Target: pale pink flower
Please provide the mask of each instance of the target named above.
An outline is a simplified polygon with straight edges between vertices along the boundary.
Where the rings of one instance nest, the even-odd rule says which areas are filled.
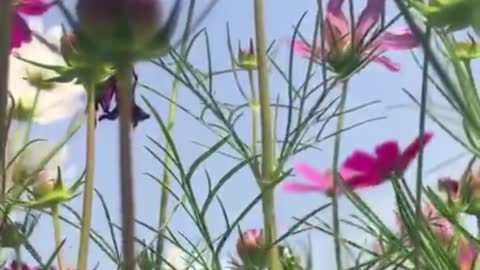
[[[327,10],[326,17],[323,23],[324,35],[324,51],[321,50],[322,47],[321,42],[317,42],[316,48],[312,48],[311,44],[301,41],[294,41],[294,51],[306,57],[310,57],[313,53],[313,57],[320,61],[326,61],[331,69],[338,74],[344,76],[348,76],[358,68],[368,62],[371,61],[381,64],[390,71],[396,72],[400,70],[400,65],[382,54],[387,51],[392,50],[408,50],[420,45],[414,34],[410,29],[398,29],[390,31],[380,29],[379,21],[385,9],[385,0],[368,0],[367,4],[353,29],[353,34],[351,24],[342,9],[345,0],[330,0],[327,5]]]

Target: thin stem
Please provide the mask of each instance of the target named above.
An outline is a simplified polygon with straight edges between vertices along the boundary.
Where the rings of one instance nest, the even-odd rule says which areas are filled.
[[[60,221],[59,210],[58,205],[55,205],[52,209],[52,217],[54,229],[54,233],[56,248],[58,248],[57,258],[58,262],[59,269],[61,270],[65,270],[63,247],[61,247],[63,241],[62,236],[61,219]]]
[[[23,259],[22,261],[21,247],[17,247],[16,249],[15,247],[15,260],[17,264],[15,265],[17,265],[16,270],[22,270],[22,263]]]
[[[416,227],[419,228],[422,226],[423,219],[422,206],[422,198],[423,176],[423,161],[424,151],[423,149],[425,129],[426,116],[427,112],[426,110],[428,93],[428,88],[430,55],[425,53],[424,58],[422,77],[422,90],[421,95],[420,106],[419,125],[420,149],[418,157],[417,169],[416,190],[415,210],[416,220]],[[416,268],[419,268],[421,263],[419,259],[419,252],[414,252],[414,264]],[[430,39],[430,35],[431,31],[430,27],[427,26],[426,37],[427,43]],[[416,232],[415,239],[416,243],[420,242],[420,234]],[[420,247],[417,243],[414,248]]]
[[[268,270],[282,270],[278,247],[273,245],[276,239],[276,228],[275,207],[274,190],[273,185],[276,179],[273,179],[274,165],[274,156],[273,156],[275,144],[273,140],[273,128],[271,115],[270,100],[269,78],[267,54],[267,47],[265,19],[265,0],[254,0],[255,27],[256,37],[256,48],[258,68],[258,79],[260,106],[262,143],[262,180],[260,184],[262,192],[262,207],[264,219],[265,240],[265,244],[269,247],[267,259]]]
[[[86,270],[88,263],[90,232],[92,220],[93,199],[94,191],[94,178],[95,156],[95,130],[96,120],[95,97],[95,88],[93,83],[90,83],[87,87],[88,102],[87,105],[87,129],[86,164],[86,177],[84,189],[84,195],[83,200],[81,229],[79,253],[78,266],[78,270]]]
[[[7,184],[5,174],[5,148],[7,133],[7,110],[8,88],[9,62],[9,58],[11,42],[11,25],[13,10],[13,0],[4,0],[0,2],[0,173],[2,181],[1,198],[3,201]]]
[[[134,250],[135,236],[135,226],[134,222],[135,218],[134,207],[134,191],[132,167],[131,139],[130,135],[131,131],[132,104],[133,100],[131,87],[132,83],[132,69],[130,64],[123,64],[118,66],[117,72],[119,84],[119,101],[120,121],[119,125],[120,141],[120,176],[121,180],[120,184],[121,192],[122,233],[124,264],[123,269],[131,270],[135,269],[135,254]]]
[[[168,201],[170,193],[171,180],[171,176],[168,170],[164,168],[163,175],[160,204],[159,223],[158,221],[159,232],[157,241],[156,256],[156,270],[162,270],[162,257],[164,249],[164,234],[167,228],[168,218]],[[173,131],[176,118],[178,96],[180,85],[179,80],[175,78],[172,85],[172,93],[167,122],[167,128],[170,135]],[[190,0],[190,5],[188,11],[186,26],[183,36],[183,43],[181,47],[181,56],[186,57],[187,44],[188,35],[189,37],[195,6],[196,0]],[[164,159],[164,163],[165,167],[170,166],[172,162],[170,158],[172,155],[172,146],[168,143],[166,143],[166,151]],[[180,63],[176,67],[176,72],[177,74],[181,72]]]
[[[341,131],[344,125],[344,114],[343,114],[345,107],[347,95],[348,81],[344,81],[342,85],[342,89],[341,98],[339,106],[339,110],[336,128],[336,132],[334,141],[334,145],[333,162],[332,169],[334,173],[333,191],[332,200],[332,219],[334,238],[335,256],[337,268],[339,270],[343,269],[342,262],[341,238],[340,233],[339,211],[338,198],[337,196],[338,184],[341,179],[339,179],[338,166],[339,168],[339,158],[341,143]]]
[[[248,72],[248,76],[250,87],[251,96],[250,101],[250,106],[252,114],[252,148],[253,156],[255,157],[254,162],[255,176],[259,178],[259,170],[257,157],[259,153],[258,148],[258,136],[259,116],[258,118],[259,110],[259,103],[254,80],[254,75],[253,71],[249,70]]]

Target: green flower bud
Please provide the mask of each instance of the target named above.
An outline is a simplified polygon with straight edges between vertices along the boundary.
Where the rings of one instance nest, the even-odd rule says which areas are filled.
[[[244,50],[239,47],[238,56],[238,58],[236,62],[237,66],[246,70],[256,70],[258,67],[257,59],[254,48],[253,41],[254,40],[250,39],[250,47],[248,50]]]
[[[26,234],[23,231],[23,225],[18,223],[9,222],[5,224],[0,226],[1,229],[0,234],[0,246],[6,248],[17,248],[21,246],[25,241],[27,238]]]

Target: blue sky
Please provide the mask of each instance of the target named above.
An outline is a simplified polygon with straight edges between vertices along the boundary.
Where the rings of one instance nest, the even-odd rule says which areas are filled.
[[[347,125],[373,117],[385,116],[386,120],[377,121],[344,133],[341,155],[343,160],[353,149],[362,148],[370,151],[377,143],[390,139],[397,139],[402,146],[408,144],[418,133],[418,111],[401,88],[407,89],[418,96],[421,83],[421,75],[409,52],[388,53],[396,61],[402,63],[402,72],[392,73],[374,63],[352,79],[349,89],[348,108],[375,100],[382,102],[347,117]],[[220,1],[203,25],[209,34],[213,56],[214,69],[219,70],[230,68],[227,44],[226,23],[230,25],[232,39],[235,46],[240,39],[245,45],[250,37],[254,37],[253,18],[253,1]],[[153,119],[140,124],[133,132],[134,147],[137,218],[149,224],[157,224],[160,186],[142,174],[147,171],[160,176],[163,168],[147,152],[143,146],[148,145],[147,135],[163,140],[160,130]],[[289,49],[285,44],[293,32],[293,27],[304,12],[309,11],[301,29],[303,34],[310,38],[314,25],[316,1],[281,1],[267,0],[267,28],[269,40],[277,40],[278,52],[275,59],[283,68],[287,69]],[[118,173],[118,122],[100,122],[97,131],[96,188],[102,192],[116,222],[120,219]],[[216,140],[212,134],[185,113],[179,112],[175,133],[176,144],[186,165],[204,150],[193,141],[211,144]],[[329,200],[325,195],[315,194],[298,196],[284,193],[279,190],[277,194],[277,211],[279,232],[283,232],[294,222],[292,217],[299,217]],[[233,219],[258,192],[250,171],[244,171],[229,182],[220,194],[229,213]],[[435,132],[435,137],[425,154],[427,171],[441,162],[462,152],[461,148],[450,139],[435,125],[428,123],[428,130]],[[361,192],[362,197],[377,211],[387,224],[394,224],[393,211],[394,204],[391,187],[386,184],[379,187]],[[330,237],[316,233],[311,235],[318,269],[333,269],[334,263],[333,242]],[[140,81],[168,95],[171,88],[172,78],[150,64],[139,64]],[[321,169],[331,166],[332,150],[332,139],[319,145],[323,151],[309,151],[292,160],[304,160]],[[52,227],[48,218],[44,217],[41,225],[34,235],[34,241],[46,257],[53,249]],[[224,101],[237,102],[239,96],[231,74],[216,78],[215,90]],[[85,132],[83,128],[69,145],[70,163],[82,172],[83,165]],[[170,227],[175,232],[181,232],[194,240],[199,240],[199,233],[185,214],[180,212],[174,216]],[[77,257],[77,245],[79,233],[65,225],[67,263],[74,265]],[[214,156],[206,167],[211,175],[218,177],[235,163],[221,156]],[[426,175],[427,184],[434,185],[438,176],[452,175],[457,176],[465,161],[461,161]],[[108,239],[109,235],[104,214],[97,199],[93,227]],[[180,104],[198,113],[202,107],[188,89],[181,88]],[[53,127],[38,127],[35,134],[40,137],[59,138],[65,127],[60,124]],[[242,221],[242,228],[262,227],[262,222],[258,206]],[[224,225],[218,207],[211,209],[209,224],[213,233],[220,233]],[[100,269],[111,269],[111,265],[99,249],[92,245],[90,260],[92,266],[100,261]],[[286,98],[287,84],[273,71],[271,82],[272,92]],[[204,46],[200,41],[190,60],[201,68],[206,68]],[[141,94],[146,94],[162,116],[166,117],[169,103],[142,90]],[[200,172],[195,179],[195,190],[200,197],[205,196],[206,179]],[[297,56],[295,62],[297,83],[304,77],[306,61]],[[58,11],[53,10],[46,16],[46,25],[51,26],[63,21]],[[345,236],[361,242],[367,237],[346,227],[342,229]],[[353,210],[347,199],[340,199],[341,216],[347,217]],[[307,234],[290,240],[294,246],[301,248],[307,245]],[[151,239],[152,233],[138,226],[139,238]],[[224,256],[234,254],[233,237]],[[393,16],[395,10],[393,4],[388,1],[388,16]],[[330,221],[330,209],[319,215],[326,221]],[[412,166],[407,174],[414,183],[415,166]],[[71,204],[79,210],[82,202],[76,199]],[[248,122],[243,121],[246,132],[241,134],[248,138]],[[200,9],[208,1],[198,1]],[[402,21],[394,26],[404,26]],[[357,13],[362,6],[357,4]],[[77,1],[70,1],[72,6]]]

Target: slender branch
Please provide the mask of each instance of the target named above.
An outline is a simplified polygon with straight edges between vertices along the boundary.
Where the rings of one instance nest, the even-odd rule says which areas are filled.
[[[123,263],[124,269],[131,270],[135,269],[135,255],[134,251],[135,235],[134,193],[133,177],[132,166],[131,139],[131,131],[132,103],[133,101],[131,85],[132,69],[130,64],[122,64],[117,67],[117,72],[119,83],[119,101],[120,121],[119,125],[120,131],[120,176],[121,180],[120,184],[121,194],[122,233],[123,249],[123,253],[124,259]]]
[[[335,253],[336,264],[338,270],[342,270],[342,256],[341,243],[340,228],[339,215],[338,196],[337,190],[339,186],[338,184],[341,179],[339,179],[339,156],[341,144],[341,131],[344,125],[344,112],[346,101],[347,95],[348,81],[344,81],[342,87],[341,92],[341,98],[339,106],[339,113],[337,121],[336,129],[336,133],[334,141],[334,147],[333,162],[332,169],[334,173],[333,191],[332,200],[332,218],[334,239]]]
[[[250,104],[252,115],[252,148],[253,156],[255,157],[254,162],[254,168],[255,172],[254,172],[256,177],[259,177],[259,172],[258,159],[256,158],[259,153],[258,148],[258,136],[259,116],[258,118],[259,110],[259,103],[257,94],[254,81],[254,75],[253,71],[249,70],[248,72],[248,76],[250,87],[251,96],[250,100]]]
[[[425,53],[424,58],[422,77],[422,88],[420,104],[419,126],[420,148],[417,166],[416,189],[415,211],[416,219],[416,227],[419,228],[421,227],[423,218],[422,205],[423,172],[423,163],[424,151],[423,146],[424,142],[425,126],[427,111],[427,107],[429,72],[430,55]],[[414,252],[414,264],[416,268],[420,267],[421,263],[419,259],[419,252]],[[415,233],[415,239],[416,243],[415,248],[419,248],[420,237],[421,237],[419,233]],[[427,26],[426,37],[427,43],[430,39],[431,29]]]
[[[171,180],[171,176],[168,170],[165,168],[163,172],[163,177],[161,195],[160,203],[159,224],[158,223],[159,230],[156,252],[156,270],[162,270],[162,257],[164,249],[164,234],[167,228],[168,212],[168,201],[170,193]],[[179,79],[174,79],[172,86],[172,90],[171,101],[169,106],[169,110],[167,124],[168,132],[172,134],[174,127],[176,118],[178,95],[180,84]],[[190,0],[185,30],[182,38],[183,42],[181,49],[181,56],[186,58],[187,40],[189,35],[195,9],[196,0]],[[166,143],[166,151],[164,159],[164,164],[167,168],[172,162],[170,158],[172,155],[172,146],[168,143]],[[176,67],[176,73],[180,73],[181,68],[179,63]]]
[[[267,259],[268,270],[282,270],[278,247],[274,243],[276,239],[276,221],[275,212],[274,185],[275,179],[273,179],[274,165],[274,156],[273,156],[275,144],[273,140],[273,129],[270,104],[269,73],[268,72],[267,47],[265,17],[265,0],[254,0],[255,27],[256,37],[256,48],[258,68],[258,79],[260,106],[261,122],[262,148],[262,177],[260,185],[262,192],[262,207],[264,219],[265,241],[265,245],[269,247]]]
[[[61,224],[58,205],[56,205],[52,207],[52,217],[54,229],[55,244],[57,249],[58,249],[57,258],[58,262],[58,266],[60,270],[65,270],[64,257],[62,243],[63,239],[62,238],[62,233]]]
[[[93,83],[90,83],[87,87],[88,102],[87,105],[87,129],[86,164],[86,179],[84,189],[84,195],[83,200],[81,229],[79,253],[78,266],[78,270],[86,270],[88,263],[90,232],[92,220],[93,199],[94,189],[94,178],[95,156],[95,130],[96,120],[95,97],[95,87]]]
[[[9,60],[11,41],[11,25],[13,10],[13,0],[4,0],[0,2],[0,173],[2,181],[1,198],[3,201],[7,184],[5,174],[5,149],[7,133],[7,110],[8,88]]]

